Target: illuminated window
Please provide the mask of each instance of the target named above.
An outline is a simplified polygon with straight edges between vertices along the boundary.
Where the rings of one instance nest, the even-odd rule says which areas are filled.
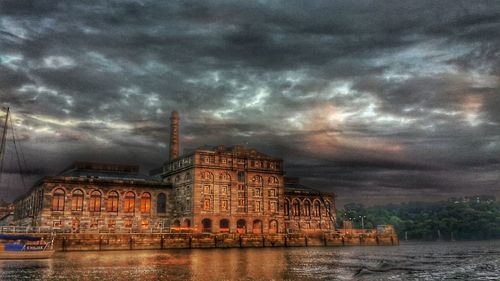
[[[117,192],[116,191],[112,191],[108,194],[107,205],[107,211],[110,212],[118,212],[118,208],[119,196]]]
[[[276,195],[276,190],[274,189],[269,189],[269,196],[271,197],[275,197]]]
[[[141,223],[141,227],[144,228],[148,228],[149,226],[149,220],[142,220]]]
[[[108,228],[114,228],[116,225],[116,220],[112,219],[109,219],[108,222]]]
[[[123,209],[125,213],[132,213],[134,212],[135,204],[135,194],[132,192],[127,192],[127,193],[125,196],[124,203],[124,207]]]
[[[151,195],[148,193],[144,193],[141,195],[140,208],[141,213],[150,213],[151,207]]]
[[[73,191],[72,195],[71,206],[71,210],[74,211],[82,211],[83,209],[83,204],[84,194],[82,190],[76,189],[78,190]]]
[[[210,210],[210,199],[205,199],[204,202],[203,209],[207,211]]]
[[[227,193],[228,187],[226,186],[222,186],[221,189],[221,194],[226,195]]]
[[[93,191],[91,194],[90,198],[89,207],[89,211],[92,212],[100,212],[101,210],[101,193],[98,191]]]
[[[65,202],[65,194],[64,190],[59,188],[60,189],[56,189],[53,193],[52,204],[52,210],[55,211],[62,211],[64,210]]]

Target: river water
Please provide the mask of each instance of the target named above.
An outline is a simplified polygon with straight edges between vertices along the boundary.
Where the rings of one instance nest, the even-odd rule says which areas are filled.
[[[56,253],[53,259],[48,260],[0,261],[0,280],[139,280],[143,281],[156,280],[334,280],[500,280],[500,241],[484,241],[480,242],[433,242],[403,243],[399,246],[389,247],[376,246],[288,248],[215,249],[145,251],[72,252],[66,253]]]

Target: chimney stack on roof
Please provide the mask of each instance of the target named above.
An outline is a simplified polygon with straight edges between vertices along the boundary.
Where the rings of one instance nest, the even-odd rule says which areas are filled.
[[[179,157],[180,146],[179,141],[179,115],[177,111],[172,111],[170,119],[170,137],[169,156],[169,160],[172,160]]]

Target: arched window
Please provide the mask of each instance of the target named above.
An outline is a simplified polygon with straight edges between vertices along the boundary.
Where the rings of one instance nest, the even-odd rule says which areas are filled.
[[[229,232],[229,220],[225,219],[221,219],[223,220],[220,220],[220,226],[219,228],[220,232],[227,233]]]
[[[83,209],[83,204],[84,194],[82,190],[78,189],[76,190],[74,190],[72,194],[71,205],[71,210],[74,211],[82,211]]]
[[[306,216],[310,216],[311,214],[311,204],[309,200],[305,200],[304,205],[304,215]]]
[[[141,196],[140,205],[140,209],[141,213],[150,213],[151,207],[151,195],[148,193],[143,193]]]
[[[173,225],[173,227],[180,227],[180,221],[178,220],[174,220]]]
[[[300,216],[300,203],[298,199],[295,199],[292,204],[292,215],[295,216]]]
[[[59,188],[53,192],[52,205],[52,211],[64,211],[65,201],[65,192],[63,189]]]
[[[321,217],[321,206],[319,201],[315,201],[313,205],[313,216],[319,217],[320,215]]]
[[[100,192],[96,190],[92,192],[90,196],[89,209],[90,212],[100,212],[101,210],[101,192]]]
[[[107,205],[107,211],[110,212],[118,212],[118,208],[119,196],[117,192],[116,191],[112,191],[108,194]]]
[[[263,230],[263,224],[261,220],[255,220],[253,223],[253,234],[262,234]]]
[[[246,221],[242,219],[241,219],[237,221],[237,233],[241,234],[245,234],[246,232]]]
[[[269,233],[278,233],[278,222],[275,220],[271,220],[269,223]]]
[[[285,200],[284,206],[284,210],[285,216],[289,216],[290,214],[290,205],[288,200]]]
[[[202,223],[202,232],[212,232],[212,221],[209,219],[203,219],[201,223]]]
[[[135,194],[132,192],[127,192],[125,196],[123,209],[125,213],[134,213],[135,203]]]
[[[268,178],[268,184],[273,185],[279,184],[279,182],[278,178],[277,178],[273,176],[272,176]]]
[[[257,175],[258,176],[254,176],[254,178],[252,180],[253,184],[257,185],[258,186],[262,186],[263,184],[263,180],[261,176]]]
[[[166,213],[166,195],[163,193],[159,193],[157,199],[157,213]]]

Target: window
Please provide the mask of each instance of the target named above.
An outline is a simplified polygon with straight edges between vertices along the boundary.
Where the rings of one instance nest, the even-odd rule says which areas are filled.
[[[203,209],[206,211],[210,210],[210,199],[205,199],[204,202]]]
[[[284,209],[285,216],[289,216],[290,212],[289,213],[290,209],[290,205],[288,200],[285,200]]]
[[[205,185],[204,188],[204,194],[210,194],[210,185]]]
[[[319,217],[321,213],[321,209],[320,204],[318,201],[315,201],[313,205],[313,216]]]
[[[110,212],[118,212],[118,208],[119,196],[117,192],[116,191],[112,191],[108,194],[107,205],[107,211]]]
[[[209,219],[203,219],[202,222],[202,232],[211,232],[212,230],[212,221]]]
[[[245,172],[243,171],[238,171],[237,176],[238,174],[238,181],[240,182],[244,182],[245,180]]]
[[[52,205],[52,211],[64,211],[65,199],[65,191],[62,189],[58,188],[53,192]]]
[[[124,212],[127,213],[132,213],[134,212],[135,204],[135,194],[132,192],[127,192],[126,196],[125,194],[124,207]]]
[[[89,211],[92,212],[100,212],[101,210],[101,192],[97,191],[93,191],[91,194],[90,198],[89,207]]]
[[[245,205],[245,199],[239,199],[238,202],[238,206],[240,207],[244,207]]]
[[[149,220],[142,220],[141,223],[141,227],[144,228],[148,228],[149,226]]]
[[[140,208],[141,213],[150,213],[151,207],[151,195],[148,193],[144,193],[141,195]]]
[[[109,219],[108,222],[108,228],[114,228],[116,225],[116,220],[112,219]]]
[[[157,213],[166,213],[166,195],[163,193],[159,193],[157,199]]]
[[[293,201],[292,208],[292,215],[295,216],[300,216],[300,203],[297,199]]]
[[[261,210],[261,202],[259,201],[255,201],[255,212],[260,212]]]
[[[84,194],[82,190],[76,189],[78,190],[73,191],[72,195],[71,208],[72,211],[82,211],[83,209],[83,204]]]
[[[276,189],[269,189],[269,191],[268,192],[270,197],[275,197],[276,195]]]
[[[228,201],[226,200],[222,200],[221,203],[221,210],[226,211],[228,210]]]
[[[261,196],[261,189],[259,188],[255,188],[254,191],[254,196]]]
[[[220,224],[219,231],[223,233],[228,233],[229,231],[229,220],[225,219],[222,219],[220,222]]]
[[[273,202],[268,203],[271,205],[269,206],[270,212],[275,213],[277,209],[277,203],[272,201]]]
[[[311,210],[311,204],[307,199],[304,204],[304,215],[306,216],[310,216]]]
[[[228,191],[227,193],[228,187],[224,185],[224,186],[221,187],[221,194],[223,195],[227,195]]]

